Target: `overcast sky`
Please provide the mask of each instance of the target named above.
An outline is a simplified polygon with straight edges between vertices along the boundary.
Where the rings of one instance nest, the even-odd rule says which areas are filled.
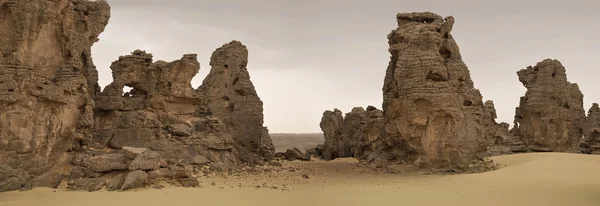
[[[569,81],[578,83],[585,96],[584,105],[586,112],[593,102],[600,101],[600,28],[600,2],[593,0],[548,1],[544,0],[508,0],[500,1],[452,0],[422,1],[384,0],[376,1],[354,0],[237,0],[108,0],[112,7],[110,23],[93,48],[93,58],[100,75],[100,85],[103,87],[112,81],[109,65],[121,55],[127,54],[138,48],[154,54],[154,60],[175,60],[187,53],[198,53],[201,66],[200,72],[191,83],[198,87],[210,69],[209,62],[211,53],[223,44],[238,39],[249,48],[248,70],[259,95],[264,102],[265,124],[272,132],[320,132],[319,122],[324,110],[336,108],[348,113],[352,107],[373,105],[381,109],[383,80],[389,59],[387,34],[396,27],[395,14],[405,12],[428,11],[456,18],[453,34],[460,48],[463,59],[470,69],[473,81],[486,100],[494,100],[499,120],[512,123],[515,108],[525,91],[515,72],[546,58],[559,59],[566,68]]]

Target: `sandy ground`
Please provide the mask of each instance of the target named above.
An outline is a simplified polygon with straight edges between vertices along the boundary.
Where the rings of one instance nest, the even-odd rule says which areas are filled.
[[[32,206],[36,205],[57,206],[83,205],[88,206],[126,205],[131,206],[178,205],[284,205],[288,206],[297,205],[426,205],[458,205],[465,206],[522,205],[533,206],[600,205],[600,156],[550,153],[535,153],[503,156],[492,158],[503,165],[501,169],[485,173],[454,175],[428,175],[409,166],[399,166],[392,168],[368,168],[352,159],[341,159],[328,162],[316,161],[302,163],[296,162],[287,162],[281,167],[267,168],[267,172],[213,177],[200,177],[202,188],[170,188],[156,189],[150,188],[127,192],[69,192],[59,189],[51,189],[37,188],[32,191],[0,193],[0,206]]]

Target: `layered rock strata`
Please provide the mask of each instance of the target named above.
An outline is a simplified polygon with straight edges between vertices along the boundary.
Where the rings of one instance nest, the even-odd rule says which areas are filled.
[[[483,122],[483,106],[482,97],[479,91],[475,89],[468,69],[462,60],[458,46],[450,33],[454,23],[454,18],[450,16],[445,18],[429,12],[403,13],[397,15],[398,27],[388,35],[391,58],[386,74],[383,90],[384,98],[383,102],[385,143],[389,150],[397,154],[397,158],[407,162],[413,162],[418,165],[439,168],[464,168],[480,154],[484,149],[485,128]]]
[[[589,109],[588,114],[584,122],[583,127],[583,138],[580,144],[580,148],[583,153],[590,154],[600,154],[600,108],[598,103],[593,103],[592,107]]]
[[[92,98],[99,92],[97,71],[91,59],[91,47],[108,22],[110,15],[110,8],[106,1],[61,0],[49,1],[35,0],[31,1],[11,0],[0,0],[0,164],[5,164],[15,169],[22,169],[35,176],[45,172],[58,162],[64,162],[67,151],[80,151],[84,141],[90,140],[92,135],[94,102]]]
[[[383,123],[383,112],[369,105],[366,110],[361,107],[356,107],[344,117],[341,111],[337,109],[330,111],[325,111],[321,120],[320,126],[324,134],[325,142],[322,151],[321,158],[328,160],[344,157],[355,157],[360,159],[364,159],[372,152],[376,149],[376,143],[380,140]]]
[[[583,95],[579,89],[578,85],[567,81],[566,71],[563,65],[557,60],[546,59],[535,66],[530,66],[517,72],[519,79],[527,89],[525,96],[521,97],[519,107],[516,108],[513,133],[520,137],[530,151],[539,152],[569,152],[578,151],[577,146],[583,134],[582,124],[585,117],[585,111],[583,108]]]
[[[267,128],[263,126],[263,103],[258,96],[253,84],[250,80],[250,76],[247,68],[248,60],[248,51],[245,45],[238,41],[233,41],[224,45],[213,52],[210,62],[211,68],[210,72],[201,85],[199,91],[206,96],[208,103],[208,109],[211,115],[220,118],[233,138],[240,157],[243,162],[252,163],[260,163],[273,157],[274,151],[274,147],[268,132]]]

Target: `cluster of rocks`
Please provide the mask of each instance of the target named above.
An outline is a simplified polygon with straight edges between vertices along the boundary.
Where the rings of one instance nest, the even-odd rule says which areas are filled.
[[[325,142],[323,146],[322,152],[316,154],[327,160],[343,157],[356,157],[360,159],[364,159],[376,149],[376,145],[380,139],[383,123],[383,111],[369,105],[366,110],[361,107],[354,107],[351,112],[343,116],[341,111],[337,109],[330,111],[325,111],[321,120],[320,125],[325,137]]]
[[[483,102],[481,93],[475,88],[468,69],[462,60],[459,49],[451,33],[455,19],[451,16],[445,18],[430,12],[402,13],[397,15],[398,27],[388,35],[391,58],[386,74],[383,89],[383,111],[375,115],[365,115],[361,108],[355,108],[344,117],[339,110],[325,112],[320,124],[325,137],[323,159],[331,159],[339,157],[355,157],[368,162],[397,162],[412,163],[424,167],[457,170],[473,170],[474,161],[485,162],[482,157],[520,152],[572,152],[580,149],[586,153],[600,153],[600,110],[595,103],[586,118],[583,107],[583,96],[577,85],[567,81],[565,69],[559,61],[548,59],[517,72],[519,79],[528,90],[516,110],[514,126],[510,131],[508,123],[496,123],[496,112],[492,101]]]
[[[113,82],[101,90],[98,84],[98,74],[91,57],[91,47],[110,19],[110,7],[106,1],[67,0],[45,1],[0,0],[0,191],[5,191],[38,187],[56,187],[65,183],[69,189],[95,191],[104,188],[111,190],[125,190],[165,181],[178,186],[197,186],[196,174],[237,170],[240,166],[262,164],[273,159],[274,148],[267,130],[263,125],[263,104],[256,92],[247,70],[248,50],[241,42],[233,41],[217,49],[211,57],[211,71],[199,89],[192,88],[191,81],[200,69],[196,54],[187,54],[174,62],[154,61],[151,54],[138,50],[121,57],[111,65]],[[127,87],[132,89],[127,92],[122,91]]]

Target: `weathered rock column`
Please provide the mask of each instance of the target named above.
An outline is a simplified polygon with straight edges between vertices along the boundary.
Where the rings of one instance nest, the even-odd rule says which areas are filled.
[[[463,168],[478,155],[484,148],[485,130],[483,124],[483,105],[481,93],[474,88],[468,68],[461,59],[458,46],[450,33],[454,23],[454,17],[443,17],[429,12],[419,13],[402,13],[397,15],[398,27],[388,35],[391,58],[386,74],[383,89],[384,99],[383,103],[384,119],[384,126],[387,146],[405,152],[399,156],[409,162],[414,162],[422,166],[429,166],[439,168]]]
[[[514,127],[511,131],[522,139],[529,150],[539,152],[573,152],[578,150],[577,145],[583,135],[582,126],[585,116],[585,111],[583,108],[583,95],[579,89],[578,85],[567,81],[566,71],[563,65],[557,60],[546,59],[535,66],[530,66],[517,72],[519,79],[527,89],[525,96],[521,97],[520,104],[516,109]]]
[[[222,119],[228,130],[235,140],[237,150],[240,154],[242,161],[249,163],[258,163],[264,160],[270,160],[274,153],[274,147],[266,127],[263,127],[263,103],[260,99],[250,79],[249,73],[247,69],[248,59],[248,51],[245,45],[238,41],[233,41],[224,45],[213,52],[210,63],[211,67],[211,71],[205,79],[199,89],[202,94],[206,95],[208,102],[208,108],[211,114]]]

